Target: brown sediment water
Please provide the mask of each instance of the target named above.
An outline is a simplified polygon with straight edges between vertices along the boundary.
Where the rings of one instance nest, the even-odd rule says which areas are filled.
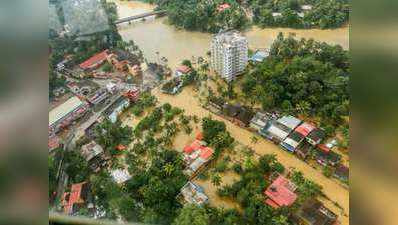
[[[174,96],[163,94],[157,89],[153,90],[153,94],[157,97],[160,103],[169,103],[174,106],[184,109],[187,115],[195,115],[201,118],[211,115],[214,118],[225,122],[228,130],[235,139],[245,145],[251,146],[257,154],[261,155],[268,154],[275,154],[280,162],[287,168],[293,167],[303,172],[306,177],[321,185],[326,196],[340,206],[342,210],[329,200],[321,200],[339,216],[339,219],[343,225],[349,225],[349,191],[334,180],[326,178],[321,171],[315,169],[286,151],[281,150],[278,146],[264,139],[260,138],[256,144],[251,143],[252,133],[237,126],[222,118],[211,113],[200,106],[198,99],[194,97],[194,90],[190,87],[186,87],[182,92]],[[184,59],[191,59],[192,56],[204,56],[210,46],[211,34],[177,29],[167,23],[167,18],[163,17],[130,24],[129,23],[118,25],[119,32],[125,41],[133,40],[140,47],[148,61],[158,61],[160,57],[166,57],[171,68],[175,67]],[[254,49],[259,48],[269,48],[279,32],[286,34],[294,32],[297,38],[312,38],[317,41],[325,42],[331,44],[338,44],[347,50],[349,47],[349,26],[331,30],[321,30],[317,29],[301,30],[286,28],[272,28],[262,29],[255,26],[244,32],[248,39],[250,48]],[[136,1],[122,2],[113,0],[118,6],[118,12],[120,18],[126,17],[153,10],[155,6]],[[213,190],[209,193],[209,197],[213,199],[214,205],[227,206],[231,204],[222,202],[216,195],[214,189],[209,182],[200,182],[206,189]],[[176,138],[174,145],[179,149],[190,141],[192,135],[179,134]],[[129,123],[136,123],[136,120]]]
[[[166,57],[171,68],[175,67],[184,59],[191,59],[192,56],[204,56],[210,47],[211,34],[180,29],[168,24],[167,17],[163,17],[134,23],[126,23],[118,25],[119,32],[125,41],[133,40],[140,48],[143,52],[145,57],[150,61],[158,61],[160,57]],[[286,34],[295,33],[297,38],[312,38],[315,40],[332,44],[338,44],[347,50],[349,47],[349,26],[341,28],[329,30],[313,29],[270,28],[264,29],[254,26],[243,33],[248,37],[249,47],[253,49],[264,48],[269,48],[280,32]],[[118,5],[119,18],[122,18],[135,15],[153,10],[156,6],[137,1],[122,2],[117,0],[111,0]],[[159,55],[155,54],[159,51]]]
[[[155,89],[151,92],[159,101],[162,104],[167,102],[174,106],[184,109],[187,115],[195,115],[201,118],[208,116],[212,116],[212,118],[225,122],[227,129],[236,140],[243,144],[251,147],[258,155],[271,154],[275,154],[280,162],[287,168],[293,167],[300,171],[302,171],[305,177],[321,185],[325,194],[331,201],[325,199],[323,200],[339,217],[343,225],[348,225],[349,223],[348,217],[349,213],[349,191],[335,180],[325,177],[322,172],[313,168],[308,164],[286,151],[284,151],[277,145],[269,141],[259,137],[257,144],[252,144],[252,139],[253,133],[239,127],[225,119],[212,113],[201,107],[196,97],[194,97],[194,91],[192,87],[185,87],[183,91],[177,95],[169,95],[161,93],[160,89]],[[343,209],[341,210],[331,202],[332,201],[336,202]],[[204,185],[211,185],[204,183],[200,183]],[[225,204],[221,202],[218,204],[222,205]],[[211,186],[205,187],[211,189]]]

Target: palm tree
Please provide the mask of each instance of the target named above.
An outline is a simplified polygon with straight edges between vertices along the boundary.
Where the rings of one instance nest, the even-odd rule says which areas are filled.
[[[163,169],[166,174],[166,175],[170,176],[174,171],[175,169],[173,164],[169,163],[167,163],[167,164],[163,166]]]
[[[212,177],[211,180],[212,184],[216,186],[219,186],[221,183],[221,178],[219,174],[215,173]]]

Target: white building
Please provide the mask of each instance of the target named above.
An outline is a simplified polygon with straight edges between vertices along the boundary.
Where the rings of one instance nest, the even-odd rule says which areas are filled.
[[[211,65],[212,69],[220,75],[224,79],[229,82],[236,78],[236,76],[242,73],[245,69],[247,65],[248,61],[248,42],[246,38],[240,32],[233,30],[221,32],[214,36],[211,43]]]

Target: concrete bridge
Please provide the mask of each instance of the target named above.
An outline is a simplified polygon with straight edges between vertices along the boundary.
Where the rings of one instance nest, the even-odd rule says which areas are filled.
[[[115,21],[115,24],[118,24],[131,21],[134,20],[143,18],[155,15],[159,15],[160,16],[166,14],[166,10],[156,10],[158,11],[153,11],[145,13],[144,13],[137,15],[124,18],[120,19]]]

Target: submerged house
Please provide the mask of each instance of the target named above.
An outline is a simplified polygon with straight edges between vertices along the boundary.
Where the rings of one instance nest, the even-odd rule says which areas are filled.
[[[285,139],[289,134],[290,133],[290,129],[284,125],[274,120],[270,120],[265,127],[261,129],[259,133],[264,137],[274,142],[275,143],[279,143]]]
[[[223,106],[223,111],[224,115],[228,116],[232,122],[240,126],[245,127],[249,126],[250,122],[254,115],[254,112],[249,108],[245,106],[242,106],[238,104],[234,105],[233,104],[225,103]]]
[[[183,203],[194,204],[199,205],[199,206],[204,204],[208,202],[209,198],[208,197],[204,192],[203,188],[200,186],[190,181],[188,181],[181,189],[180,196],[182,197]]]
[[[290,206],[294,203],[297,198],[297,196],[294,192],[296,188],[295,184],[294,184],[286,178],[280,175],[273,181],[273,183],[265,190],[264,194],[268,197],[267,198],[264,202],[274,208],[278,208],[284,206]]]
[[[214,152],[213,149],[210,148],[206,146],[205,142],[199,140],[195,140],[191,145],[188,145],[184,147],[183,151],[184,157],[184,161],[187,166],[186,170],[184,172],[190,176],[194,175],[197,171],[205,166],[207,162],[209,162]]]
[[[279,122],[279,123],[284,125],[290,129],[290,131],[294,130],[299,124],[300,126],[301,120],[295,117],[288,115],[290,116],[284,116],[276,121]]]
[[[250,123],[250,127],[255,130],[258,131],[259,131],[265,127],[267,123],[270,118],[266,113],[262,112],[257,112],[251,120]]]
[[[280,144],[283,148],[291,152],[294,152],[299,145],[310,132],[316,128],[312,125],[308,123],[305,122],[300,125],[296,127],[292,133]]]
[[[349,177],[349,168],[346,166],[342,164],[341,164],[337,165],[337,166],[333,176],[339,179],[344,181],[348,181]]]
[[[318,163],[324,166],[335,166],[340,163],[341,159],[341,155],[333,151],[332,151],[324,145],[318,145],[317,151],[316,160]]]
[[[321,142],[325,137],[325,133],[322,129],[318,128],[316,128],[310,132],[306,137],[306,141],[312,145],[315,146],[321,143]]]
[[[311,199],[303,204],[303,205],[295,215],[295,217],[297,217],[300,222],[300,224],[311,225],[336,225],[340,224],[337,219],[337,215],[327,208],[319,201],[315,199]]]

